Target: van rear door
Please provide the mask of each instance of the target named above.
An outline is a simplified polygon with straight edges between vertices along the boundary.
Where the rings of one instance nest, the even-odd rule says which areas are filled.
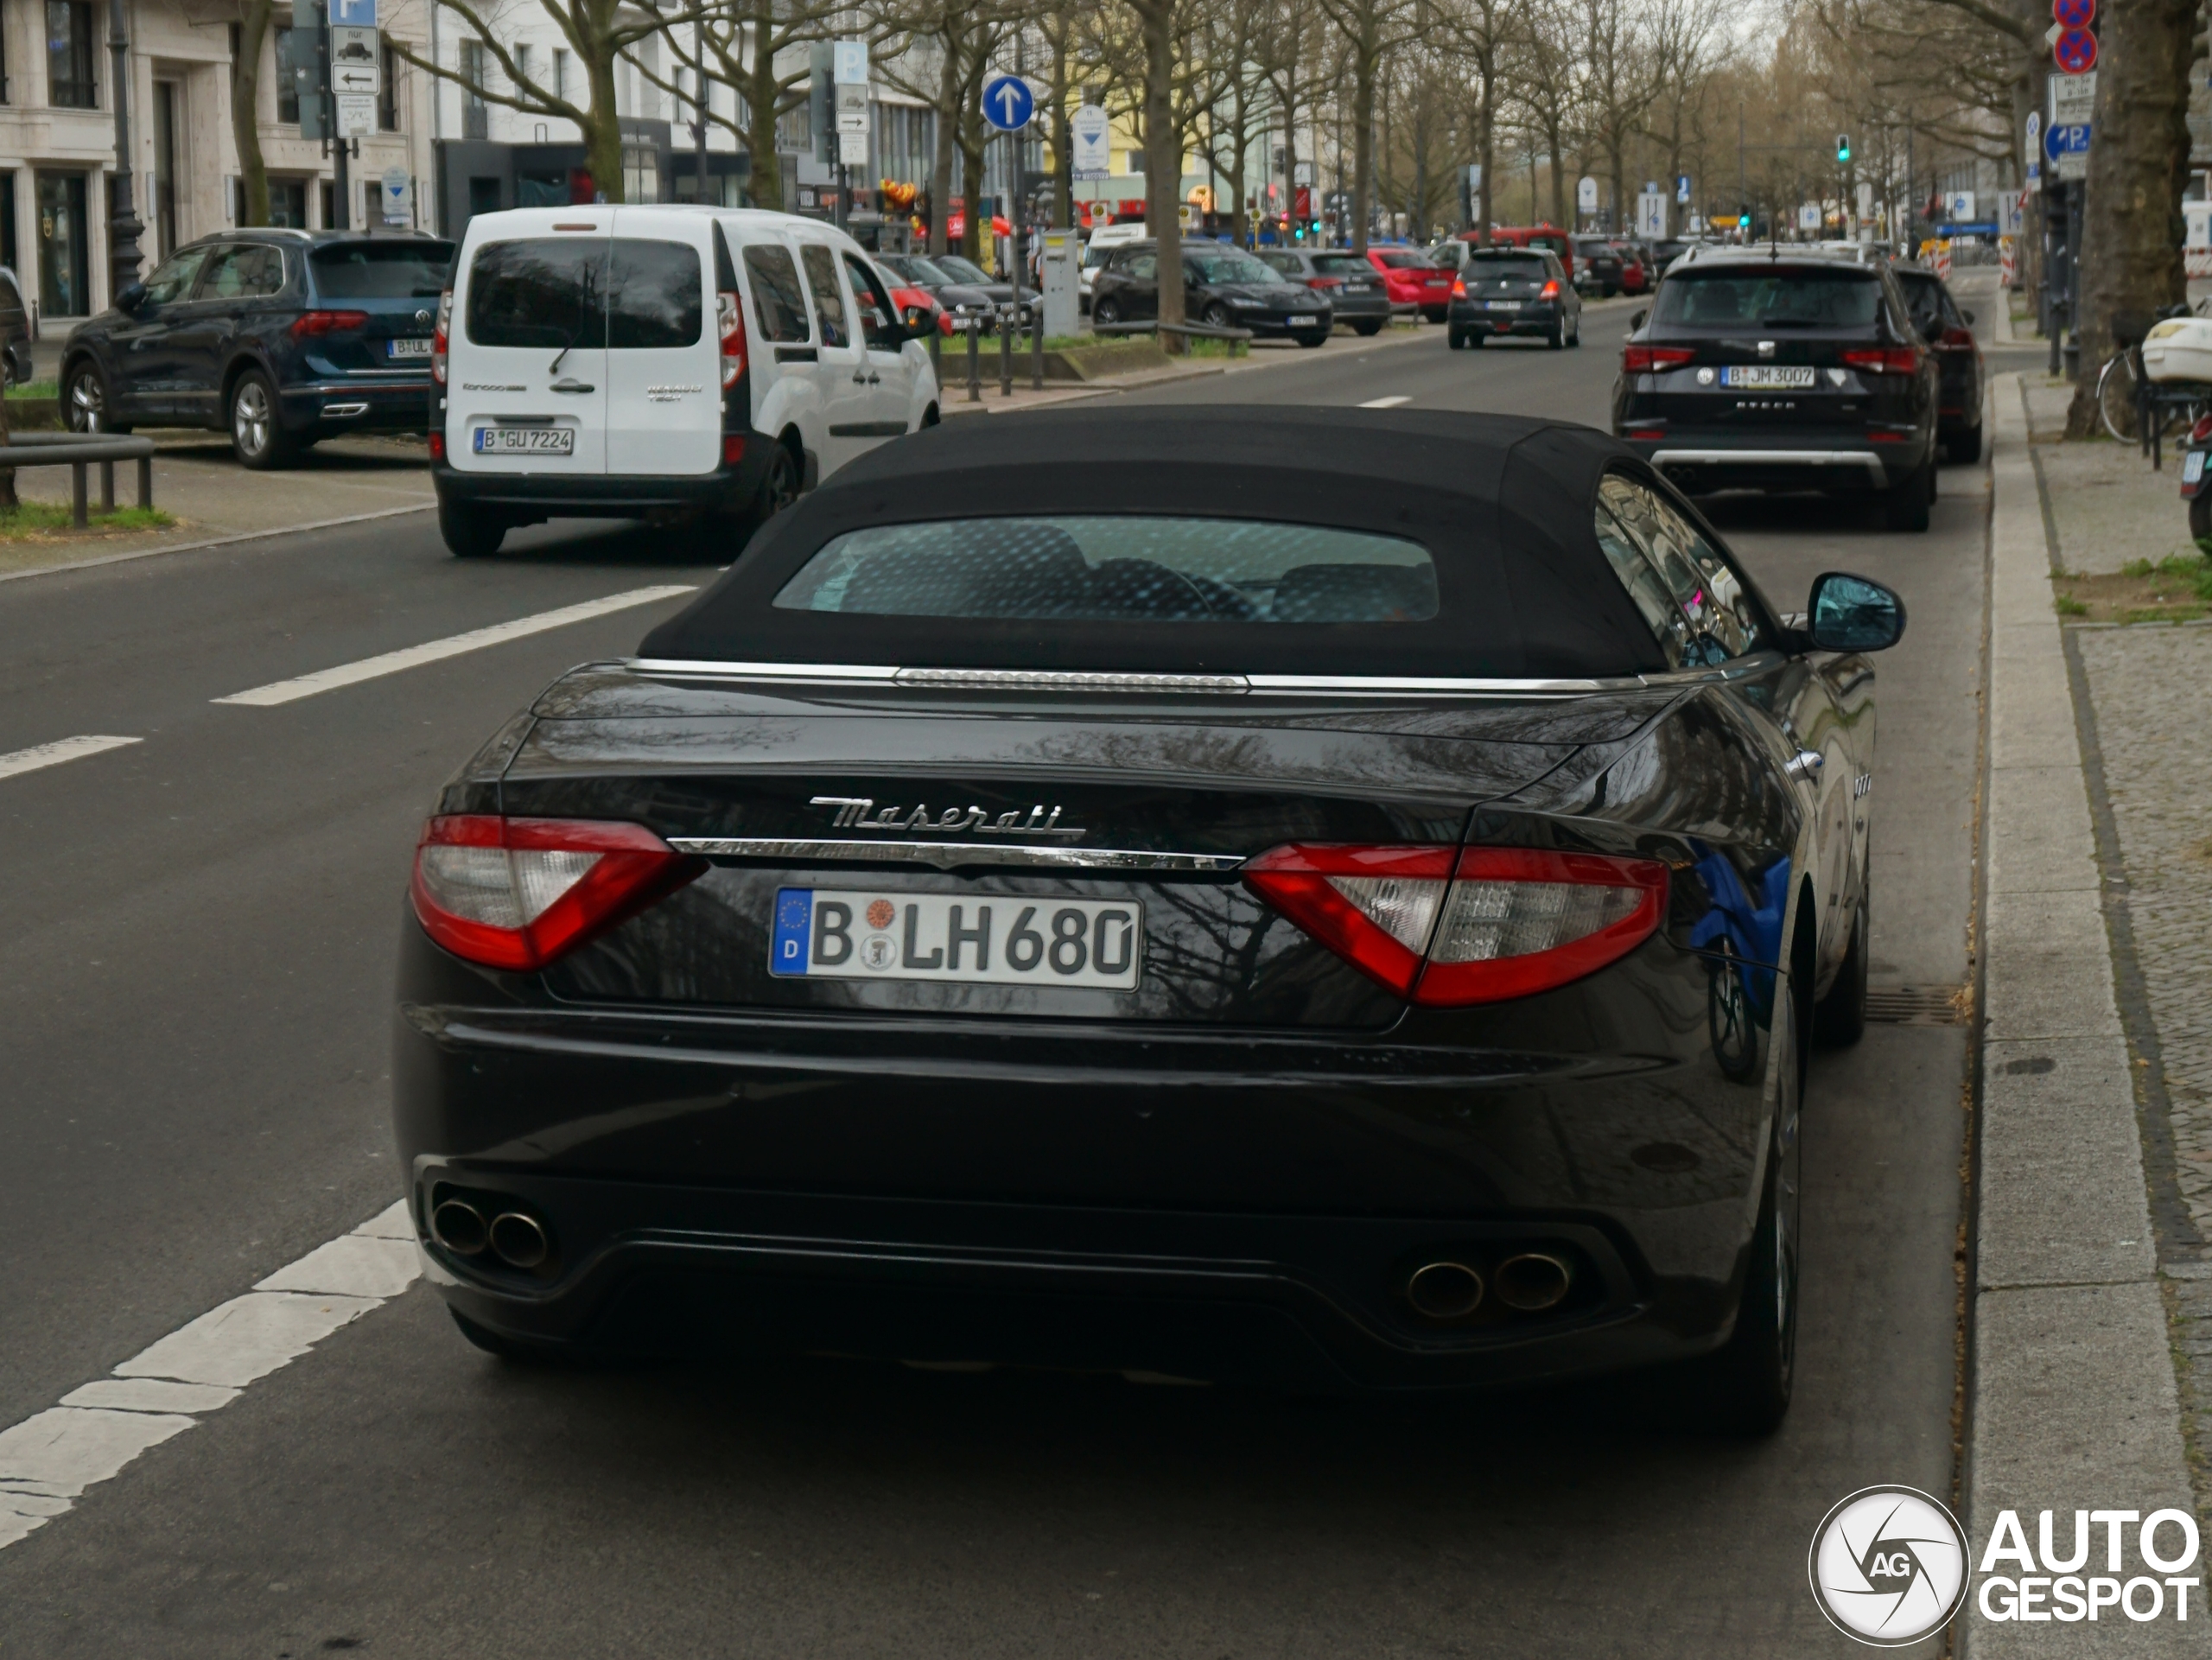
[[[721,431],[719,340],[713,328],[712,259],[703,251],[710,221],[694,217],[685,220],[647,209],[616,211],[607,291],[607,470],[613,474],[695,474],[710,472],[719,464]]]
[[[541,230],[524,220],[512,234],[493,233],[469,251],[458,277],[450,362],[447,439],[449,461],[457,471],[480,474],[603,474],[607,470],[607,295],[612,214],[603,210],[561,224],[547,214]]]

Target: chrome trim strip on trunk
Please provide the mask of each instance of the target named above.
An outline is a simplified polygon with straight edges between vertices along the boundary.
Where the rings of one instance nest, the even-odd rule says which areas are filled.
[[[1245,676],[1138,671],[1060,671],[984,669],[901,668],[895,672],[894,680],[903,685],[986,689],[1243,694],[1252,685]]]
[[[1234,871],[1245,862],[1245,855],[1046,846],[761,837],[669,837],[669,845],[679,852],[709,857],[767,858],[820,862],[891,862],[929,865],[945,869],[980,865],[1090,870],[1218,873]]]
[[[1880,457],[1871,450],[1702,449],[1662,448],[1654,452],[1650,459],[1653,467],[1662,468],[1670,464],[1695,465],[1780,465],[1820,467],[1860,467],[1868,471],[1875,488],[1886,488],[1887,478]]]
[[[1143,671],[1062,671],[905,668],[880,665],[817,665],[632,658],[622,665],[636,673],[681,678],[817,684],[887,684],[923,689],[1085,691],[1145,693],[1296,696],[1315,694],[1390,696],[1412,695],[1541,696],[1570,696],[1640,688],[1649,677],[1627,676],[1603,678],[1534,678],[1180,674]]]

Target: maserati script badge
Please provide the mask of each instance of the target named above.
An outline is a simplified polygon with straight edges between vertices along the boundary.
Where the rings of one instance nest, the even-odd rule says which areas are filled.
[[[895,805],[877,810],[874,798],[819,796],[810,798],[810,805],[836,808],[835,827],[842,829],[950,833],[971,830],[981,835],[1022,836],[1070,840],[1082,839],[1088,832],[1084,829],[1058,824],[1063,811],[1057,804],[1048,810],[1041,805],[1033,806],[1026,816],[1016,809],[993,817],[980,806],[947,808],[935,816],[925,804],[908,810]]]

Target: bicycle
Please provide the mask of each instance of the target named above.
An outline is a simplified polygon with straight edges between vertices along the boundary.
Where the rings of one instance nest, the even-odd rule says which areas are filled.
[[[2145,372],[2141,351],[2142,343],[2153,322],[2193,315],[2188,304],[2164,307],[2151,321],[2134,316],[2115,316],[2112,331],[2122,347],[2100,368],[2094,391],[2101,425],[2114,441],[2139,443],[2147,453],[2163,440],[2189,428],[2199,413],[2195,405],[2204,401],[2202,388],[2184,395],[2160,391]]]

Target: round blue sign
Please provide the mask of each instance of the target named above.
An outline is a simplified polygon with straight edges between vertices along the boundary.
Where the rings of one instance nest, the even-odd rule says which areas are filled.
[[[982,92],[981,106],[988,124],[1001,131],[1015,131],[1027,125],[1034,114],[1034,97],[1024,80],[1018,76],[1002,75],[989,81]]]

